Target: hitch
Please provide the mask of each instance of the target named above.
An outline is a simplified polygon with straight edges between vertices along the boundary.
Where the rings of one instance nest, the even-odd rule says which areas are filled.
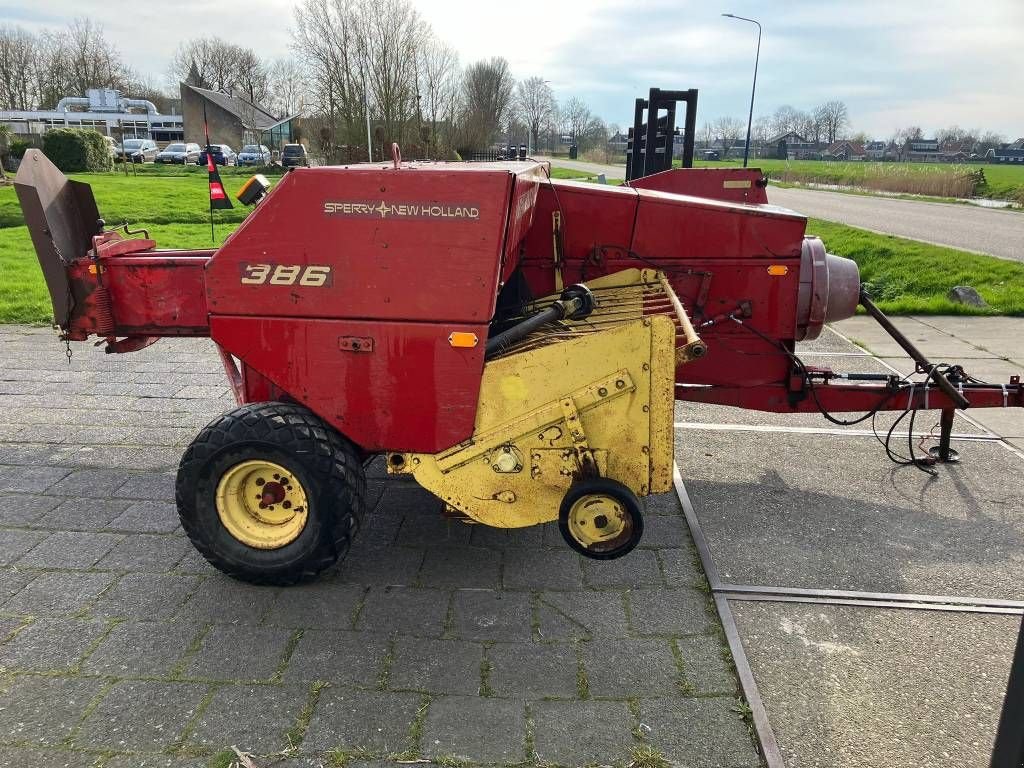
[[[956,409],[965,409],[970,407],[970,402],[949,380],[945,373],[926,358],[923,354],[888,318],[873,302],[862,285],[859,294],[859,302],[865,309],[900,346],[914,360],[917,370],[928,375],[942,392],[954,403],[955,408],[942,409],[940,419],[940,444],[930,452],[938,461],[949,462],[957,460],[956,452],[950,448],[950,441]]]

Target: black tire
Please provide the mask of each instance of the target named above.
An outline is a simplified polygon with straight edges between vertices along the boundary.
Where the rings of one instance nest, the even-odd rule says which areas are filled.
[[[366,481],[358,449],[304,406],[277,402],[243,405],[208,424],[189,446],[181,460],[176,481],[176,501],[182,526],[195,547],[211,564],[229,576],[255,584],[290,585],[313,579],[346,554],[364,515],[366,503]],[[274,549],[255,548],[234,537],[221,521],[216,504],[216,489],[225,471],[249,459],[271,461],[289,470],[305,490],[309,502],[305,525],[293,541]]]
[[[573,550],[589,558],[601,560],[609,560],[624,556],[634,549],[642,537],[644,526],[641,504],[636,495],[624,484],[611,478],[585,478],[573,484],[563,498],[559,512],[559,529],[564,539]],[[624,514],[625,527],[623,533],[613,541],[587,546],[576,538],[571,532],[569,520],[573,507],[588,496],[608,496],[620,505]]]

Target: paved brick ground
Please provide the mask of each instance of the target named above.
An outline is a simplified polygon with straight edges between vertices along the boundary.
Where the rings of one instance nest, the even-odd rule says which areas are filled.
[[[736,684],[683,519],[673,496],[650,499],[644,548],[618,563],[586,562],[566,549],[552,526],[509,532],[442,521],[434,499],[413,484],[372,480],[376,508],[347,562],[313,585],[283,590],[248,586],[223,577],[196,555],[178,527],[172,500],[173,473],[182,449],[206,421],[232,406],[216,357],[206,341],[165,341],[141,353],[112,357],[78,344],[70,368],[49,329],[0,328],[0,766],[139,768],[226,765],[224,750],[233,746],[259,756],[256,765],[299,766],[390,763],[399,758],[460,758],[468,763],[627,764],[637,747],[648,745],[677,766],[743,768],[760,762],[739,710]]]

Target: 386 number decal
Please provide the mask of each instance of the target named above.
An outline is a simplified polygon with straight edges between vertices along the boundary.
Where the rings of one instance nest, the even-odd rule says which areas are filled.
[[[285,286],[298,285],[306,287],[322,287],[332,285],[332,267],[324,265],[295,265],[258,263],[242,265],[242,272],[241,283],[248,285],[261,285],[265,284]]]

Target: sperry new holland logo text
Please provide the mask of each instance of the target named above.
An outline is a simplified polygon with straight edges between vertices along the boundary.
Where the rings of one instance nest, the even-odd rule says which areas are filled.
[[[409,203],[392,203],[382,200],[378,202],[362,201],[324,201],[323,210],[324,215],[341,216],[385,218],[390,217],[424,219],[455,219],[472,220],[479,219],[480,211],[478,206],[461,204]]]

